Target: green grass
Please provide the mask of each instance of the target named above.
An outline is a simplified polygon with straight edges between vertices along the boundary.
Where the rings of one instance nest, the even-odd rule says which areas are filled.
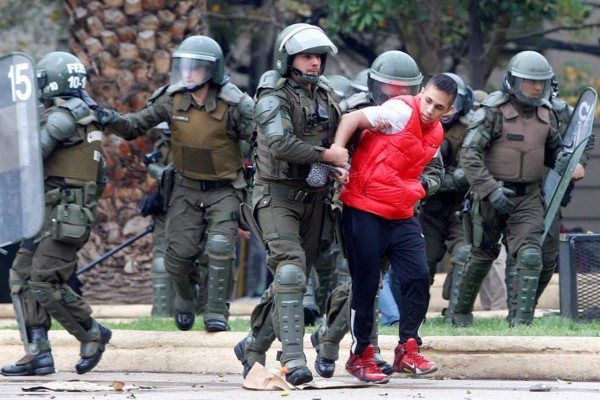
[[[592,322],[576,322],[555,316],[534,319],[533,326],[510,328],[504,318],[476,318],[472,328],[454,328],[447,326],[441,317],[427,319],[420,330],[421,336],[585,336],[600,337],[600,321]],[[114,329],[137,330],[177,331],[172,318],[153,318],[147,317],[126,322],[108,323],[106,325]],[[248,332],[250,327],[248,318],[231,318],[230,323],[231,331]],[[380,326],[379,333],[387,335],[397,335],[397,328]],[[197,318],[194,330],[203,330],[202,318]],[[313,333],[316,327],[307,327],[307,333]]]
[[[420,330],[420,336],[557,336],[600,337],[600,321],[588,322],[577,322],[556,316],[548,316],[541,318],[536,318],[531,326],[525,326],[510,328],[504,318],[475,318],[474,326],[470,328],[453,328],[446,325],[442,317],[430,318],[423,325]],[[172,318],[146,317],[123,322],[105,322],[104,324],[112,329],[127,330],[166,331],[178,331]],[[248,332],[250,328],[249,318],[230,318],[231,330],[237,332]],[[383,335],[397,335],[397,327],[384,327],[380,325],[379,333]],[[194,330],[203,331],[204,329],[202,318],[197,316]],[[55,322],[51,325],[53,329],[62,329],[61,325]],[[315,331],[316,327],[307,327],[306,332],[311,333]],[[16,325],[6,327],[6,329],[16,329]]]

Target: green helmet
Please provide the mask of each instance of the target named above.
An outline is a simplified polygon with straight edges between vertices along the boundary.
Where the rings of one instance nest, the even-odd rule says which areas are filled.
[[[337,54],[337,47],[330,40],[322,29],[316,26],[304,23],[297,23],[289,26],[282,30],[277,37],[275,44],[274,55],[274,69],[278,71],[282,76],[289,76],[289,72],[292,71],[303,81],[307,83],[316,83],[324,71],[327,55],[329,53]],[[321,55],[321,69],[318,75],[314,75],[304,74],[292,67],[293,56],[300,53],[317,54]]]
[[[340,99],[341,100],[345,98],[348,91],[351,83],[349,79],[342,75],[332,75],[327,77],[329,84],[334,90]]]
[[[451,78],[456,82],[457,88],[457,94],[453,103],[454,109],[442,116],[441,121],[442,125],[452,125],[461,115],[465,115],[473,108],[473,91],[471,87],[465,83],[461,77],[453,73],[445,72],[443,74]]]
[[[172,57],[171,76],[171,84],[180,84],[185,87],[188,91],[193,92],[199,89],[210,81],[218,85],[222,85],[226,79],[224,64],[224,58],[222,50],[219,44],[211,38],[206,36],[196,35],[185,39],[174,53]]]
[[[545,57],[534,51],[523,51],[512,57],[508,64],[507,70],[504,76],[503,85],[504,89],[510,94],[514,96],[522,103],[534,106],[539,106],[550,97],[552,90],[551,83],[555,74],[551,66]],[[526,81],[536,81],[542,84],[533,89],[528,89],[528,93],[523,93],[523,83]]]
[[[36,70],[36,75],[42,98],[46,99],[66,94],[70,91],[81,90],[85,90],[86,80],[86,68],[76,56],[66,52],[51,52],[45,56],[37,63]]]
[[[423,77],[417,64],[411,56],[404,52],[393,50],[382,53],[374,60],[368,72],[368,88],[372,101],[376,104],[381,104],[390,98],[400,95],[414,95],[418,94]]]
[[[364,93],[368,92],[368,85],[367,85],[369,69],[364,69],[359,72],[355,75],[353,77],[350,82],[350,92],[348,97],[357,93]]]

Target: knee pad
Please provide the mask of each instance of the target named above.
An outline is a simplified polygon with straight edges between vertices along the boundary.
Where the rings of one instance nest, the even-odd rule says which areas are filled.
[[[229,256],[226,258],[232,258],[235,251],[234,247],[228,238],[224,235],[219,234],[209,235],[207,242],[207,253],[216,256]]]
[[[290,264],[286,264],[278,268],[274,277],[274,293],[285,293],[306,292],[306,276],[300,267]]]
[[[183,259],[173,255],[169,250],[166,250],[164,258],[164,264],[166,271],[174,275],[188,275],[192,272],[193,264],[194,260]]]
[[[518,249],[517,255],[517,262],[522,266],[527,269],[540,269],[542,265],[542,254],[540,246],[530,245],[526,245]]]

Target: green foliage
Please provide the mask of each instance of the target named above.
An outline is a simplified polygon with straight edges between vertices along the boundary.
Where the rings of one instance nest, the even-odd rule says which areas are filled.
[[[5,0],[0,2],[0,54],[16,51],[26,52],[34,58],[38,58],[50,51],[57,49],[57,42],[66,38],[68,24],[63,2],[50,0]]]
[[[381,1],[367,0],[333,0],[329,2],[329,9],[328,28],[346,34],[368,32],[375,31],[383,26],[387,18],[395,13],[389,10],[396,10],[410,2],[404,1],[399,1],[385,0]]]
[[[574,107],[581,93],[585,87],[593,87],[596,91],[600,92],[600,77],[595,77],[592,72],[593,68],[591,62],[578,62],[572,61],[567,63],[561,68],[556,71],[557,79],[559,83],[559,97]],[[598,104],[596,110],[596,117],[600,116],[600,104]]]

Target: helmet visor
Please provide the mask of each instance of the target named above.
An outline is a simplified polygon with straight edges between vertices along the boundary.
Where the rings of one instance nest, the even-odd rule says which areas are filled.
[[[372,100],[379,106],[389,99],[395,97],[405,95],[416,95],[419,89],[419,85],[408,85],[402,82],[388,83],[370,79],[369,81],[370,85],[370,92]]]
[[[457,95],[453,103],[454,108],[450,111],[442,116],[440,120],[443,124],[446,124],[452,121],[459,116],[460,113],[463,109],[465,101],[464,95]]]
[[[299,30],[290,32],[287,38],[283,38],[279,49],[280,53],[284,48],[288,55],[294,55],[302,52],[318,54],[330,52],[336,55],[337,51],[337,48],[320,29],[312,27],[308,28],[299,28]]]
[[[171,84],[178,84],[189,89],[198,88],[212,79],[215,73],[217,65],[216,59],[212,58],[213,59],[203,59],[183,57],[174,57],[172,61],[171,72]]]
[[[519,99],[527,104],[539,106],[543,100],[548,100],[552,92],[551,79],[541,80],[535,80],[518,77],[514,77],[514,83],[513,81],[512,91]]]

